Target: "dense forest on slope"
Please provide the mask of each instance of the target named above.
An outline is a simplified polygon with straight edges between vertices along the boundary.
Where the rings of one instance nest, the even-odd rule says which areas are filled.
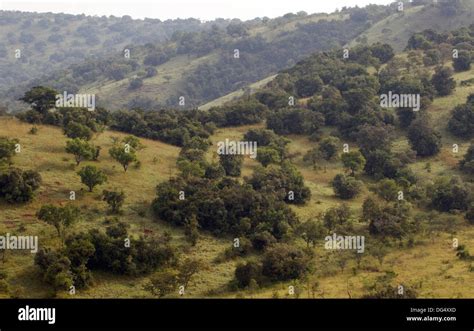
[[[273,19],[261,18],[243,22],[238,20],[219,20],[203,23],[193,19],[161,22],[157,20],[133,20],[129,18],[69,16],[55,18],[54,14],[31,14],[15,13],[19,18],[13,21],[9,12],[4,14],[4,37],[0,49],[5,56],[0,62],[4,80],[1,86],[4,104],[8,104],[11,112],[22,108],[21,103],[15,102],[27,89],[37,85],[47,85],[62,91],[95,94],[100,105],[109,109],[134,108],[146,110],[164,106],[194,108],[234,91],[246,90],[248,85],[289,67],[313,52],[333,49],[348,43],[353,46],[359,43],[388,43],[397,51],[402,50],[412,33],[431,28],[441,32],[468,25],[471,21],[474,2],[470,0],[440,1],[436,4],[421,1],[405,2],[401,11],[398,3],[386,6],[373,5],[362,8],[345,8],[331,14],[307,14],[302,12]],[[16,49],[23,50],[21,59],[14,58]]]
[[[60,27],[52,18],[35,19],[45,25],[46,32],[29,39],[21,38],[23,45],[15,33],[6,32],[3,50],[5,57],[2,68],[12,81],[3,83],[3,88],[28,81],[4,92],[10,102],[20,97],[29,86],[46,85],[73,93],[78,91],[97,94],[100,104],[109,108],[118,109],[122,107],[148,109],[158,106],[175,106],[179,97],[184,96],[186,100],[185,108],[191,108],[243,87],[293,64],[312,52],[340,46],[350,41],[372,24],[394,12],[393,6],[373,6],[362,9],[347,9],[331,14],[288,14],[277,19],[259,18],[246,22],[219,20],[203,24],[196,20],[161,22],[154,20],[137,21],[126,18],[99,18],[77,17]],[[23,28],[18,28],[18,19],[11,28],[31,37],[39,23]],[[12,50],[26,48],[21,59],[14,59]],[[60,34],[65,41],[55,41],[55,34]],[[105,35],[111,36],[109,40],[94,40]],[[5,25],[10,26],[13,22],[6,19]],[[11,108],[19,107],[19,103],[13,103]],[[41,37],[48,39],[33,43]],[[15,74],[9,74],[8,70],[14,70]],[[35,48],[36,43],[44,46]],[[39,75],[40,71],[47,75]]]
[[[144,45],[148,43],[159,44],[169,40],[176,31],[184,32],[199,31],[211,28],[210,23],[202,23],[196,19],[160,21],[156,19],[134,20],[130,16],[118,17],[93,17],[82,15],[78,15],[43,13],[30,13],[6,11],[0,11],[0,91],[7,88],[72,65],[80,63],[87,59],[92,60],[98,60],[118,52],[131,45]],[[224,28],[230,23],[225,20],[217,20],[211,24]]]

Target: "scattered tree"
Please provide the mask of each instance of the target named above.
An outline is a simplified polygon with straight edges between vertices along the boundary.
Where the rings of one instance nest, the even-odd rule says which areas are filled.
[[[153,295],[162,298],[174,292],[178,293],[179,275],[178,271],[171,269],[166,269],[156,273],[143,288],[148,291]]]
[[[19,142],[19,140],[17,139],[10,139],[6,137],[0,137],[0,162],[3,161],[10,161],[10,160],[15,154],[16,146]]]
[[[456,87],[456,83],[452,77],[452,69],[445,67],[438,67],[435,73],[432,78],[431,82],[440,96],[445,96],[451,94]]]
[[[112,191],[104,190],[102,195],[103,201],[106,201],[110,208],[112,213],[120,213],[120,210],[125,200],[125,195],[123,191],[120,192],[116,191]]]
[[[130,164],[131,163],[137,161],[137,157],[135,153],[134,149],[130,148],[127,152],[126,147],[115,146],[110,149],[109,152],[112,158],[113,158],[121,164],[125,172],[126,172]]]
[[[74,155],[77,167],[82,161],[87,160],[92,160],[97,150],[90,144],[88,142],[78,138],[75,138],[66,142],[66,152]]]
[[[410,126],[408,132],[408,137],[411,147],[416,151],[418,155],[423,157],[430,156],[437,154],[440,150],[441,146],[441,136],[438,132],[431,128],[427,122],[425,118],[421,118],[414,121]]]
[[[81,169],[78,173],[78,174],[81,178],[81,182],[89,188],[89,192],[92,192],[95,186],[100,185],[106,182],[107,181],[107,177],[104,172],[98,169],[94,166],[86,166]]]
[[[358,151],[350,151],[352,152],[343,153],[341,157],[341,159],[345,168],[350,169],[351,173],[351,176],[355,176],[355,172],[362,170],[364,168],[366,161],[363,155]]]
[[[31,105],[34,110],[45,116],[49,109],[54,108],[56,103],[56,95],[58,95],[58,92],[50,88],[41,86],[36,86],[26,92],[24,96],[19,100],[21,100]]]
[[[43,205],[37,213],[37,217],[48,224],[54,226],[62,243],[64,242],[65,238],[65,233],[68,228],[79,219],[80,214],[79,209],[71,205],[68,205],[64,207],[57,207],[49,204],[47,205]]]
[[[40,186],[42,179],[38,172],[30,170],[26,171],[16,168],[10,168],[0,172],[0,198],[2,198],[9,203],[23,203],[31,201],[34,197],[34,193]]]
[[[337,174],[332,182],[332,186],[334,190],[336,196],[342,199],[350,199],[354,197],[359,194],[362,188],[362,182],[353,178],[354,177],[348,177],[342,174]]]

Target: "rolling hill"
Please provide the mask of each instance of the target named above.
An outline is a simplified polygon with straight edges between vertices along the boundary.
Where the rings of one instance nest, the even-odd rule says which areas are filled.
[[[204,30],[210,28],[211,24],[203,23],[196,19],[182,20],[169,20],[164,22],[154,19],[134,20],[127,16],[121,17],[93,17],[82,15],[54,14],[50,13],[32,13],[5,11],[0,11],[0,90],[4,91],[8,88],[32,79],[66,68],[71,65],[80,63],[88,59],[99,59],[124,50],[126,46],[150,43],[160,44],[170,39],[176,31],[187,32]],[[224,27],[230,22],[223,20],[211,23],[218,26]]]
[[[148,109],[161,106],[177,106],[177,100],[183,95],[186,100],[186,108],[196,107],[262,79],[292,65],[312,52],[339,47],[357,36],[370,25],[391,14],[394,8],[374,5],[365,8],[362,20],[355,15],[360,9],[348,9],[330,14],[289,14],[275,19],[259,18],[245,22],[220,20],[209,22],[188,34],[197,23],[192,21],[180,30],[179,22],[168,24],[177,25],[173,33],[159,34],[165,39],[155,43],[148,38],[141,43],[126,39],[117,44],[114,49],[106,49],[93,57],[85,55],[71,66],[49,66],[44,62],[41,68],[47,66],[46,75],[38,75],[39,70],[35,68],[11,83],[9,89],[3,91],[3,101],[14,111],[20,108],[21,104],[15,102],[27,88],[40,84],[74,93],[95,93],[101,105],[108,109],[135,108]],[[71,47],[82,47],[90,33],[86,28],[72,27],[63,29],[65,37],[72,33]],[[82,18],[86,20],[97,21],[95,34],[99,34],[119,24],[110,22],[98,23],[106,18]],[[147,29],[146,37],[154,31],[153,22],[129,22],[125,19],[127,24],[138,24],[141,29]],[[38,54],[38,62],[48,59],[47,55],[54,49],[53,45],[47,47],[44,55]],[[126,44],[130,52],[130,58],[125,58],[122,50]],[[4,65],[4,70],[8,70],[12,63],[10,58]],[[28,68],[24,66],[14,72],[19,74]],[[137,32],[140,36],[142,30],[137,28]],[[16,77],[13,73],[7,75]]]
[[[144,234],[146,228],[157,234],[169,233],[172,245],[184,256],[200,258],[206,262],[208,268],[198,271],[184,297],[281,297],[358,298],[367,294],[367,287],[380,276],[392,274],[396,284],[405,284],[416,290],[419,298],[468,298],[474,296],[474,276],[472,262],[459,258],[453,246],[453,238],[472,250],[474,246],[474,229],[459,211],[439,212],[432,210],[423,198],[410,197],[412,215],[419,228],[401,238],[382,237],[381,241],[388,246],[386,253],[381,259],[371,253],[363,256],[359,262],[352,256],[347,259],[335,252],[324,250],[322,241],[311,248],[298,236],[291,233],[281,240],[311,251],[311,261],[316,267],[303,279],[277,281],[268,284],[237,289],[233,285],[235,266],[260,259],[260,252],[224,259],[224,250],[231,248],[234,238],[229,235],[216,235],[201,229],[197,246],[188,246],[182,227],[173,226],[166,220],[156,219],[150,208],[157,184],[166,182],[171,176],[180,176],[175,162],[183,155],[179,148],[157,141],[140,139],[145,148],[137,152],[140,162],[139,166],[132,166],[126,174],[106,151],[113,147],[113,141],[125,137],[124,133],[107,130],[94,135],[92,142],[104,148],[98,161],[84,161],[86,165],[96,165],[103,169],[110,179],[102,188],[113,189],[119,187],[125,191],[127,197],[123,214],[117,215],[118,219],[129,224],[131,236],[137,237]],[[77,200],[71,203],[81,208],[83,217],[71,230],[76,233],[92,229],[103,229],[114,220],[107,215],[106,206],[97,190],[88,194],[76,173],[77,168],[70,155],[63,150],[67,140],[60,128],[46,125],[37,125],[37,134],[30,134],[31,125],[9,116],[0,117],[0,135],[19,139],[23,149],[12,160],[16,167],[40,171],[44,182],[34,201],[24,205],[1,204],[0,232],[22,233],[26,231],[39,236],[42,245],[57,248],[61,246],[52,226],[47,226],[34,216],[37,211],[44,203],[66,204],[71,190],[77,192]],[[362,173],[356,176],[365,184],[359,195],[353,199],[343,200],[335,196],[331,183],[335,175],[346,172],[340,158],[329,161],[319,160],[314,164],[308,164],[304,157],[320,140],[335,135],[355,150],[360,150],[360,141],[343,134],[345,127],[338,122],[337,126],[323,124],[316,141],[308,134],[283,134],[288,140],[288,157],[302,176],[311,193],[311,198],[303,204],[289,206],[302,222],[309,220],[320,222],[329,209],[345,204],[353,211],[352,224],[356,233],[367,233],[368,241],[374,238],[366,232],[368,225],[364,218],[363,202],[377,194],[374,188],[381,180]],[[230,105],[263,93],[282,93],[283,88],[292,89],[306,75],[313,75],[313,71],[328,81],[324,85],[339,84],[341,89],[346,89],[348,84],[367,85],[374,84],[370,78],[391,65],[407,75],[418,72],[433,74],[436,66],[423,64],[423,49],[399,54],[376,69],[370,61],[364,65],[356,63],[346,65],[326,53],[317,53],[305,59],[268,82],[263,80],[244,96],[230,95]],[[460,83],[474,78],[474,68],[454,74],[455,90],[447,96],[435,96],[424,111],[431,119],[433,128],[440,132],[442,143],[438,154],[426,157],[418,156],[407,162],[407,167],[415,173],[417,178],[416,187],[428,187],[441,177],[461,177],[465,183],[472,183],[472,178],[460,171],[458,164],[468,149],[470,140],[454,136],[446,129],[453,107],[465,103],[468,96],[474,92],[473,86]],[[9,252],[4,264],[10,289],[0,296],[43,297],[52,295],[34,264],[30,253]],[[147,297],[152,296],[142,287],[154,274],[139,277],[121,276],[108,272],[94,271],[95,284],[78,292],[76,297]],[[212,145],[204,157],[209,163],[217,158],[216,145],[226,139],[243,141],[248,130],[267,128],[270,119],[257,124],[216,128],[210,139]],[[406,153],[410,145],[406,130],[393,122],[395,126],[391,150]],[[238,182],[243,182],[260,168],[259,162],[245,157]],[[321,90],[298,99],[298,108],[307,108],[322,98]],[[339,77],[335,64],[360,74],[358,78],[351,76]],[[218,100],[209,105],[205,109],[227,104]],[[289,294],[289,285],[297,288],[295,294]],[[459,152],[453,152],[454,143],[459,144]],[[441,63],[447,67],[451,66],[451,60]],[[390,122],[390,116],[384,116],[382,120]],[[357,113],[365,108],[350,111]],[[175,298],[178,293],[168,295]],[[59,296],[69,296],[63,292]]]
[[[474,2],[469,0],[463,0],[461,1],[453,1],[452,4],[459,3],[459,7],[444,9],[441,2],[437,3],[430,1],[424,1],[414,2],[413,6],[405,5],[402,11],[395,13],[379,21],[370,27],[359,36],[349,43],[351,47],[361,42],[371,44],[378,42],[387,43],[391,45],[397,52],[403,51],[407,44],[408,39],[415,33],[428,29],[432,29],[438,32],[446,32],[454,30],[464,26],[469,26],[473,20],[474,14]]]

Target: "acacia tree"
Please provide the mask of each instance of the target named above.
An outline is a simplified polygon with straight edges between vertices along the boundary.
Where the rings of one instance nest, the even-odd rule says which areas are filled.
[[[125,172],[126,172],[130,164],[131,163],[137,161],[137,157],[133,148],[131,148],[115,146],[115,147],[111,148],[109,151],[110,156],[121,164]]]
[[[308,248],[311,244],[313,248],[316,246],[317,241],[323,238],[327,234],[327,230],[322,223],[308,220],[297,227],[296,232],[306,243]]]
[[[179,284],[183,286],[184,286],[185,290],[188,287],[189,283],[194,275],[198,273],[198,272],[207,268],[207,266],[202,260],[190,258],[186,258],[180,265],[178,269],[179,273],[178,277],[179,279]]]
[[[66,146],[66,152],[74,155],[75,157],[77,167],[82,161],[87,160],[93,159],[96,153],[96,148],[90,144],[88,142],[78,138],[77,138],[67,141]]]
[[[43,205],[36,215],[39,219],[55,227],[59,238],[61,239],[61,243],[64,243],[66,229],[68,228],[79,219],[80,214],[78,208],[70,205],[63,207],[57,207],[53,205],[47,204],[49,205]]]
[[[350,169],[351,173],[351,176],[355,177],[355,172],[363,169],[365,165],[366,161],[363,155],[358,151],[350,151],[352,152],[344,153],[342,154],[341,159],[345,168]]]
[[[78,123],[74,121],[70,121],[66,126],[64,129],[64,133],[67,137],[72,139],[77,138],[79,138],[85,140],[89,140],[91,139],[93,134],[92,130],[88,127],[80,123]]]
[[[12,158],[15,153],[16,146],[19,142],[19,140],[15,139],[10,139],[6,137],[0,137],[0,161],[8,161]]]
[[[47,111],[55,106],[56,100],[56,95],[59,93],[55,90],[47,87],[40,86],[36,86],[26,92],[24,96],[20,100],[30,104],[32,108],[40,114],[45,115]]]
[[[123,204],[125,200],[125,195],[123,191],[119,192],[115,191],[110,191],[104,190],[103,193],[103,201],[106,201],[109,206],[110,206],[112,213],[119,213],[120,209]]]
[[[89,192],[92,192],[95,186],[100,185],[106,182],[107,181],[107,177],[104,172],[100,170],[94,166],[90,166],[83,167],[78,173],[78,174],[81,178],[81,182],[89,188]]]
[[[172,293],[177,290],[179,282],[179,274],[177,270],[171,269],[167,269],[157,272],[143,288],[148,291],[153,295],[161,298]]]

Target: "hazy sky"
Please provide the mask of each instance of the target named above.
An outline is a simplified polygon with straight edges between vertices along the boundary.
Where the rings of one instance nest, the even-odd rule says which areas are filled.
[[[394,0],[45,0],[0,0],[0,9],[40,12],[51,12],[56,13],[61,12],[74,14],[99,15],[113,15],[118,16],[129,15],[135,18],[149,18],[168,19],[192,17],[207,20],[218,18],[238,18],[245,20],[263,16],[276,17],[291,12],[305,11],[309,13],[326,12],[331,12],[344,6],[352,7],[356,5],[361,7],[371,3],[384,4],[394,2]]]

